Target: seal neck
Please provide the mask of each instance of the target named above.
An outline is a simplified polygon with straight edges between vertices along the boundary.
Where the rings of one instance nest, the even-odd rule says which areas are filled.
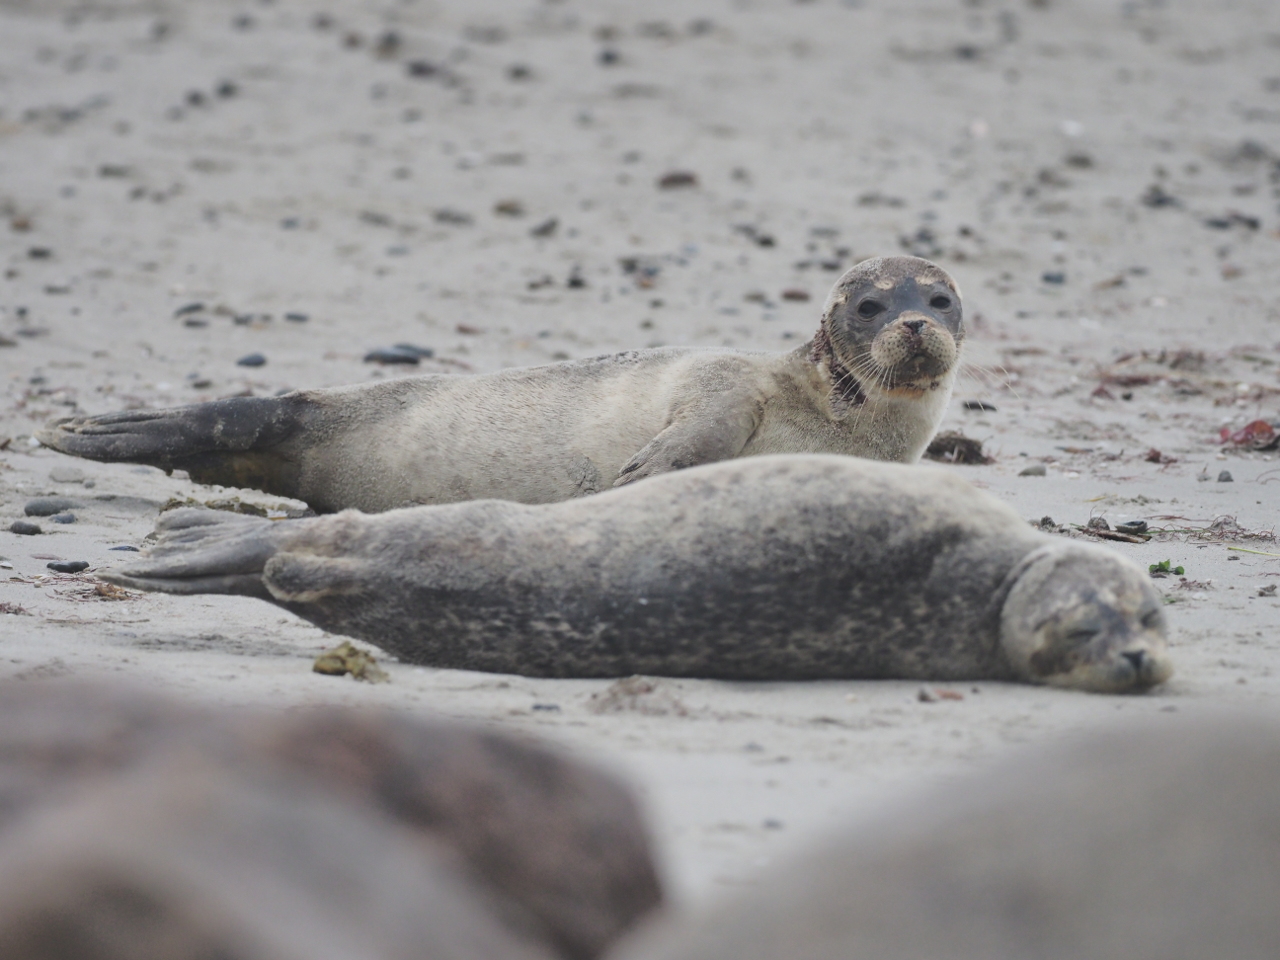
[[[810,343],[809,358],[815,364],[825,363],[832,382],[832,397],[847,406],[862,406],[867,400],[862,383],[836,357],[829,334],[824,323]]]

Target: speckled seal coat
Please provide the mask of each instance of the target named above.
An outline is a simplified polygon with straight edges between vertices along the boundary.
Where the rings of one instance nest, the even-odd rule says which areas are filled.
[[[187,470],[196,481],[259,489],[303,500],[320,513],[352,508],[373,512],[406,506],[494,498],[532,504],[562,501],[684,467],[758,454],[828,452],[910,463],[918,460],[935,432],[952,392],[964,332],[959,291],[942,269],[916,257],[866,260],[843,275],[827,300],[816,338],[784,355],[674,348],[654,349],[477,376],[432,375],[335,389],[301,391],[277,398],[235,398],[161,411],[137,411],[60,420],[38,434],[45,445],[77,456]]]
[[[830,455],[754,457],[682,471],[581,500],[535,507],[493,500],[368,515],[356,513],[277,523],[204,511],[174,512],[161,518],[161,539],[149,557],[102,575],[121,585],[178,593],[241,593],[269,600],[326,629],[371,641],[406,661],[434,666],[557,677],[606,677],[637,673],[735,679],[897,678],[1022,680],[1101,690],[1143,689],[1168,676],[1160,600],[1144,571],[1107,550],[1041,534],[1007,507],[941,468],[894,465]]]

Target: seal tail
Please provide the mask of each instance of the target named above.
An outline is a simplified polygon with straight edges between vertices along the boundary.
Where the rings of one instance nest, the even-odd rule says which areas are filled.
[[[36,434],[42,444],[64,453],[97,461],[141,463],[166,470],[183,469],[197,482],[258,489],[285,496],[296,496],[297,467],[278,447],[299,432],[302,425],[302,399],[296,395],[276,398],[239,397],[156,411],[129,411],[86,417],[73,417],[52,421]]]

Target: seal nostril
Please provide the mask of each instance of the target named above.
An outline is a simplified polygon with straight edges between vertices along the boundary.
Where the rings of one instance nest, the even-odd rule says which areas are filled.
[[[903,323],[912,333],[919,334],[925,325],[925,320],[908,320]]]
[[[1136,671],[1141,671],[1143,667],[1146,658],[1144,651],[1133,651],[1129,652],[1125,652],[1121,655],[1128,660]]]

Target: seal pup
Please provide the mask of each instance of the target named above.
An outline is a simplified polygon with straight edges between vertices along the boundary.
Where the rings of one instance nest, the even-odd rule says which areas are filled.
[[[655,349],[476,376],[432,375],[333,389],[300,391],[276,398],[236,398],[159,411],[133,411],[55,421],[37,435],[46,446],[77,456],[186,470],[198,482],[253,488],[304,501],[320,514],[347,508],[376,512],[399,507],[493,498],[532,504],[562,501],[684,467],[757,454],[823,452],[910,463],[918,460],[938,426],[952,392],[964,330],[958,287],[942,268],[913,256],[866,260],[842,275],[828,298],[817,335],[798,350],[782,355],[676,348]]]
[[[1252,960],[1280,956],[1280,803],[1280,729],[1273,715],[1210,715],[1161,715],[1159,724],[1116,716],[1087,734],[1021,751],[1015,758],[894,800],[758,877],[741,893],[709,910],[645,927],[610,956],[612,960],[1065,960],[1219,960]]]
[[[243,594],[269,600],[327,630],[369,640],[408,663],[549,677],[611,677],[640,674],[751,680],[879,678],[1014,680],[1107,692],[1144,690],[1170,676],[1161,601],[1144,570],[1106,549],[1039,533],[1005,505],[940,468],[894,465],[827,454],[746,458],[681,471],[585,499],[540,506],[490,501],[275,522],[208,511],[173,511],[159,520],[160,541],[146,558],[100,575],[122,586],[167,592]]]

